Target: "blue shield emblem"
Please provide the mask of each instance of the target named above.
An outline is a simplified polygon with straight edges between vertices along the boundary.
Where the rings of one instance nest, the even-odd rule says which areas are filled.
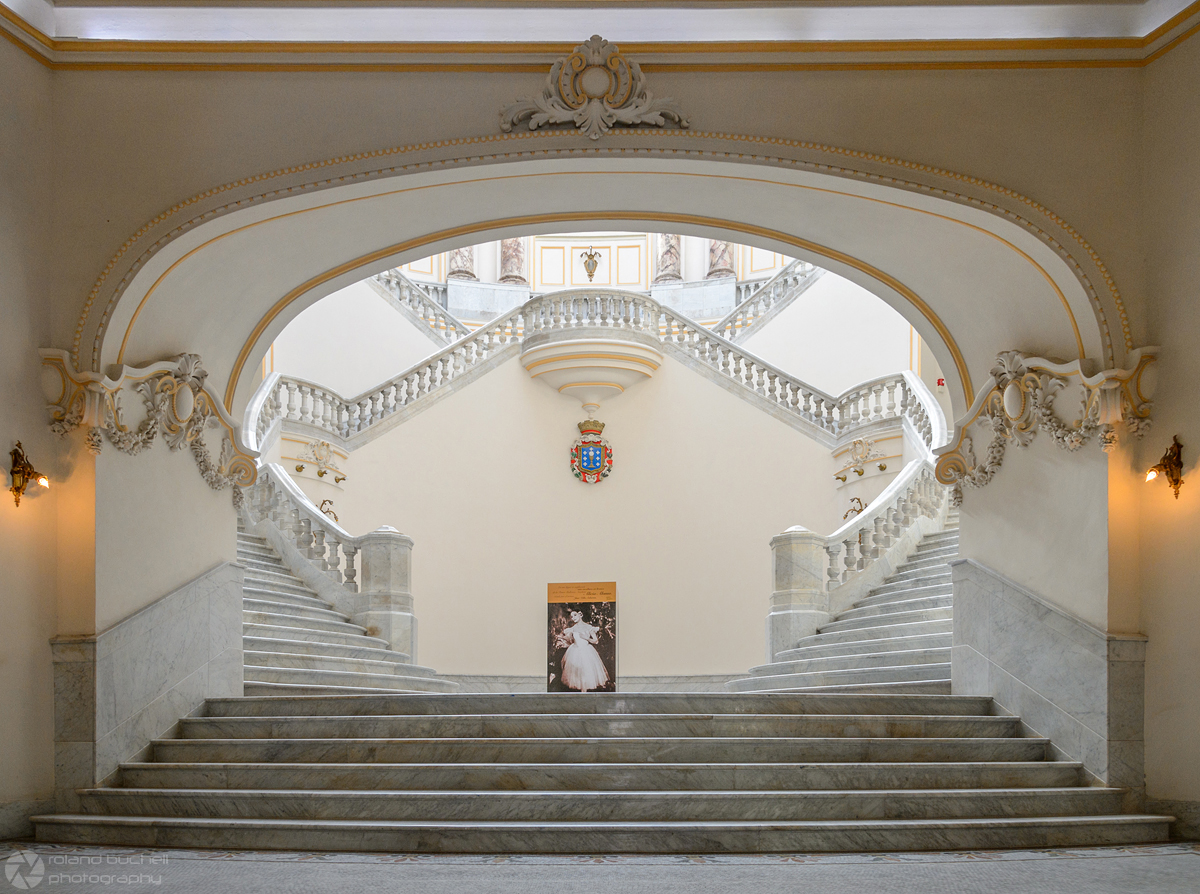
[[[581,446],[580,453],[580,467],[584,472],[593,473],[601,471],[603,464],[603,455],[604,451],[602,445],[595,443],[585,443]]]

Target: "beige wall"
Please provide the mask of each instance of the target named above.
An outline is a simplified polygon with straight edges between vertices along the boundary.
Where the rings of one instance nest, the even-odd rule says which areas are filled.
[[[619,657],[621,674],[734,673],[762,662],[764,622],[772,589],[769,538],[795,523],[826,534],[841,525],[840,508],[833,501],[833,463],[829,450],[669,357],[653,378],[602,406],[598,416],[614,449],[614,472],[603,482],[588,486],[572,478],[568,454],[583,415],[578,403],[531,379],[515,358],[350,455],[350,478],[337,505],[342,524],[355,534],[389,524],[414,537],[413,588],[420,627],[420,661],[443,672],[541,674],[545,664],[546,583],[561,581],[617,580],[619,591]]]
[[[1200,801],[1200,765],[1195,758],[1200,734],[1200,589],[1197,585],[1197,554],[1200,543],[1200,477],[1196,462],[1200,449],[1200,283],[1196,264],[1200,254],[1200,78],[1200,40],[1193,39],[1145,70],[1145,155],[1129,179],[1144,177],[1145,199],[1140,223],[1145,228],[1148,292],[1153,297],[1148,314],[1149,341],[1163,346],[1155,425],[1141,449],[1142,469],[1157,462],[1173,434],[1184,444],[1185,483],[1177,502],[1164,484],[1143,485],[1140,517],[1141,617],[1149,640],[1147,652],[1146,718],[1148,795],[1153,798]]]
[[[30,802],[52,796],[53,700],[49,639],[55,633],[55,561],[56,489],[30,494],[17,508],[8,492],[9,450],[20,439],[36,467],[58,483],[60,466],[41,405],[36,350],[50,338],[50,311],[47,295],[50,175],[50,74],[6,42],[0,42],[0,187],[0,385],[0,457],[4,471],[0,499],[0,615],[4,620],[4,640],[0,652],[0,712],[6,732],[0,738],[0,838],[24,830],[12,825]]]

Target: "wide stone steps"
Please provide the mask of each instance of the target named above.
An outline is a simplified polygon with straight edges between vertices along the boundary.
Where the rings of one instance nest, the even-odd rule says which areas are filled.
[[[456,683],[438,679],[432,669],[412,665],[410,655],[392,651],[387,641],[367,635],[366,628],[352,623],[349,617],[324,600],[289,569],[266,540],[238,531],[238,559],[246,568],[243,589],[244,694],[248,696],[361,695],[397,692],[456,692]]]
[[[454,853],[710,853],[1074,846],[1088,844],[1133,844],[1166,839],[1169,818],[1120,814],[1124,791],[1089,786],[1080,762],[1056,761],[1048,739],[1022,737],[1019,718],[997,715],[989,699],[939,695],[833,694],[426,694],[209,699],[201,716],[183,718],[174,737],[155,740],[147,759],[121,764],[114,786],[81,791],[79,814],[34,818],[39,841],[149,846]]]
[[[981,818],[946,820],[870,820],[787,822],[570,822],[386,821],[200,818],[94,817],[82,815],[49,817],[38,826],[45,840],[137,846],[492,854],[697,853],[872,851],[977,849],[1000,846],[1015,848],[1143,843],[1163,840],[1166,824],[1162,817],[1118,816],[1031,818]],[[54,826],[66,830],[56,838]]]
[[[727,686],[731,691],[738,692],[743,691],[802,690],[808,687],[920,682],[948,682],[950,678],[950,663],[946,662],[926,664],[891,664],[874,667],[858,667],[842,670],[780,674],[763,674],[729,682]]]
[[[874,652],[857,652],[845,655],[829,655],[817,657],[802,658],[762,665],[751,669],[751,674],[757,676],[882,667],[891,667],[918,664],[947,664],[951,658],[950,645],[941,648],[902,649]]]
[[[788,820],[931,819],[957,814],[978,817],[1036,817],[1120,814],[1123,790],[1097,787],[1064,787],[1035,789],[1007,788],[952,790],[913,790],[909,789],[774,791],[576,791],[566,792],[514,791],[461,792],[445,791],[313,791],[170,789],[89,789],[81,793],[81,811],[94,816],[222,817],[252,819],[340,819],[358,814],[380,820],[501,822],[518,816],[525,821],[556,822],[649,822],[677,821],[708,822]]]
[[[893,625],[903,625],[931,621],[953,621],[952,605],[944,607],[891,612],[885,615],[875,614],[835,621],[818,628],[819,633],[829,633],[860,629],[872,629]]]
[[[891,638],[883,641],[871,639],[855,641],[822,643],[820,636],[813,637],[814,644],[800,647],[782,652],[777,655],[778,663],[782,663],[809,658],[846,656],[860,654],[875,654],[882,648],[898,651],[950,648],[952,644],[952,632],[948,630],[942,633],[916,634]]]
[[[913,598],[923,595],[952,595],[952,582],[949,574],[945,575],[923,577],[910,582],[892,583],[873,588],[867,597],[857,602],[856,607],[882,603],[898,599]]]
[[[952,594],[943,592],[935,594],[909,594],[908,598],[899,596],[884,602],[865,604],[861,602],[857,603],[855,608],[845,611],[838,616],[840,622],[846,620],[869,618],[885,619],[894,614],[933,609],[952,608]]]

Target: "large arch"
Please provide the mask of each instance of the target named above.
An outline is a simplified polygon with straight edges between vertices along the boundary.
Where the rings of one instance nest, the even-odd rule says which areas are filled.
[[[236,415],[255,388],[246,373],[290,319],[322,296],[380,269],[450,247],[523,233],[593,228],[653,227],[687,233],[720,233],[811,260],[868,288],[903,314],[930,344],[950,383],[956,414],[965,411],[1000,350],[1016,348],[1047,356],[1108,366],[1122,360],[1133,338],[1120,298],[1103,265],[1079,235],[1051,212],[1007,189],[920,165],[808,144],[708,134],[635,131],[614,136],[606,147],[583,146],[578,136],[554,134],[499,137],[368,153],[255,177],[208,191],[161,214],[126,243],[96,283],[81,313],[71,348],[78,367],[102,370],[115,363],[139,363],[187,350],[206,357],[212,385]]]

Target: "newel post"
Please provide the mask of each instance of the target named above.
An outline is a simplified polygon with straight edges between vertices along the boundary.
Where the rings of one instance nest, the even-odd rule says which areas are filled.
[[[774,662],[778,653],[794,647],[800,638],[815,634],[818,626],[826,622],[830,615],[825,583],[826,550],[825,538],[800,526],[793,526],[770,540],[773,555],[774,585],[766,628],[767,662]]]
[[[369,634],[387,640],[393,650],[408,654],[411,661],[416,662],[416,627],[411,590],[411,569],[412,539],[392,527],[384,526],[362,537],[359,549],[361,576],[359,591],[361,611],[353,617],[354,622],[366,628]]]

